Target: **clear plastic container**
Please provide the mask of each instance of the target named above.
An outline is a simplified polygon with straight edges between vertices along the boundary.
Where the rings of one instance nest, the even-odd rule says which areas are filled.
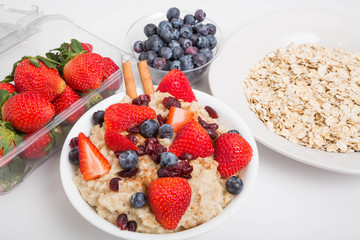
[[[100,88],[86,94],[69,108],[53,118],[47,125],[37,131],[5,155],[0,158],[0,194],[8,192],[23,180],[42,163],[63,146],[66,137],[73,124],[69,124],[66,119],[78,110],[85,106],[87,110],[93,105],[118,91],[108,91],[108,87],[119,81],[117,85],[122,85],[122,79],[121,62],[127,60],[136,61],[132,56],[83,29],[75,24],[68,18],[58,15],[43,15],[37,6],[32,6],[25,10],[13,9],[5,5],[0,5],[0,76],[2,79],[11,73],[13,64],[19,60],[24,56],[34,56],[38,55],[45,56],[45,53],[52,49],[59,47],[63,42],[69,42],[73,38],[86,43],[91,43],[95,52],[102,56],[110,58],[121,68],[109,77],[108,81],[104,82]],[[46,156],[38,159],[23,159],[20,154],[39,138],[49,132],[52,134],[52,146]]]

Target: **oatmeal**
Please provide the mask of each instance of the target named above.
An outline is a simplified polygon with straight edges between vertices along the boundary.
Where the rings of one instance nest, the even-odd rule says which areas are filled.
[[[244,81],[245,94],[251,108],[270,130],[294,143],[300,144],[308,147],[333,152],[360,152],[360,54],[352,53],[342,49],[331,49],[312,44],[292,44],[268,54],[254,67],[250,70],[250,74]]]
[[[134,208],[131,203],[131,198],[134,193],[139,192],[145,193],[151,182],[158,178],[157,171],[161,166],[157,163],[147,154],[139,157],[137,168],[139,168],[135,176],[130,178],[121,178],[118,183],[119,187],[118,192],[114,191],[109,188],[109,183],[111,179],[118,177],[117,172],[124,170],[120,167],[118,159],[113,151],[106,146],[104,138],[106,126],[95,125],[91,130],[90,139],[93,144],[97,147],[105,158],[109,160],[111,167],[110,172],[94,180],[85,181],[79,169],[77,169],[77,174],[73,179],[82,196],[87,203],[93,207],[100,216],[115,224],[118,216],[123,213],[127,214],[129,220],[134,220],[137,224],[137,231],[145,233],[165,233],[184,230],[194,227],[207,221],[219,215],[234,197],[234,196],[227,191],[225,185],[226,179],[222,178],[217,170],[218,166],[218,162],[214,160],[214,155],[203,158],[199,157],[189,162],[193,169],[191,173],[191,177],[188,181],[191,187],[191,202],[177,226],[175,230],[167,230],[158,222],[150,207],[148,201],[144,207],[138,208]],[[195,120],[199,117],[210,124],[217,123],[216,119],[210,117],[207,111],[195,101],[188,103],[180,100],[182,109],[193,111]],[[151,95],[150,107],[155,110],[157,115],[161,115],[165,119],[169,111],[162,103],[163,99],[172,95],[165,93],[160,93],[158,92]],[[176,133],[170,139],[164,138],[158,138],[159,143],[169,149],[174,140]],[[146,138],[137,133],[137,146],[145,144]],[[220,125],[217,130],[218,134],[223,134],[229,130]],[[121,101],[124,103],[131,103],[131,99],[127,96]],[[127,130],[122,133],[127,136]],[[239,175],[239,171],[237,173],[233,175]]]

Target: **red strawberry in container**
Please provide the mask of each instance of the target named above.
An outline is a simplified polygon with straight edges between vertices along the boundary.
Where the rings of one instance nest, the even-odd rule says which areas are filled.
[[[119,89],[121,84],[122,79],[122,75],[116,76],[116,79],[110,79],[109,77],[119,69],[119,65],[118,67],[113,60],[107,57],[104,57],[103,60],[104,60],[105,68],[105,73],[103,78],[103,82],[105,85],[108,81],[112,81],[113,83],[108,86],[104,91],[103,96],[106,97],[110,96],[115,93],[115,91]]]
[[[45,134],[44,134],[38,138],[29,146],[23,151],[22,151],[20,155],[22,158],[29,159],[35,159],[40,158],[48,154],[51,148],[52,144],[52,140],[53,140],[49,132]],[[24,137],[24,141],[25,140],[31,137],[34,133],[29,133]]]
[[[246,166],[250,161],[253,155],[253,151],[251,145],[242,137],[236,133],[224,133],[216,140],[215,145],[215,160],[219,162],[218,169],[220,175],[224,178],[230,177],[239,171]]]
[[[68,85],[67,85],[65,89],[53,102],[56,114],[59,114],[67,109],[74,103],[82,97],[74,90]],[[85,106],[79,106],[79,110],[78,108],[71,116],[66,119],[69,123],[75,123],[85,112],[86,111]]]
[[[62,93],[66,86],[66,84],[59,74],[54,64],[51,62],[52,60],[39,56],[35,57],[25,57],[14,65],[14,72],[4,80],[9,81],[13,79],[15,86],[16,91],[20,93],[25,92],[30,92],[37,93],[41,95],[49,101],[53,101],[56,97]]]
[[[10,122],[15,129],[24,132],[33,132],[42,127],[51,120],[55,113],[53,104],[40,94],[31,92],[24,92],[13,96],[6,101],[2,108],[2,117],[4,121]]]
[[[5,90],[9,92],[11,94],[15,92],[16,92],[15,86],[13,84],[5,82],[0,82],[0,90]]]

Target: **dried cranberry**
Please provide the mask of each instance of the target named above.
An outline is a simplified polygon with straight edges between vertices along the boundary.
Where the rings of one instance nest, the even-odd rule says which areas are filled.
[[[145,144],[145,146],[149,144],[150,143],[159,143],[158,139],[153,137],[146,139]]]
[[[160,127],[162,125],[165,123],[165,119],[161,116],[163,115],[158,114],[157,117],[157,119]]]
[[[128,219],[126,214],[123,213],[119,215],[117,219],[116,224],[121,230],[126,230],[128,227]]]
[[[157,139],[153,137],[149,138],[145,141],[145,151],[148,155],[149,154],[153,153],[155,149],[157,144],[159,143]]]
[[[209,106],[205,106],[205,109],[208,113],[210,117],[215,119],[219,118],[218,114],[217,113],[213,108]]]
[[[165,167],[161,167],[157,172],[159,178],[166,177],[182,177],[188,179],[192,178],[191,177],[191,175],[190,175],[193,169],[193,167],[186,161],[180,161],[174,165],[169,166]]]
[[[208,128],[205,129],[206,131],[209,135],[211,139],[216,139],[218,136],[219,135],[216,130]]]
[[[167,97],[163,99],[162,104],[163,104],[165,108],[170,109],[172,106],[180,108],[181,106],[181,104],[179,100],[173,97]]]
[[[118,192],[119,186],[119,184],[118,184],[121,179],[122,178],[114,177],[116,178],[112,178],[109,183],[109,186],[110,190],[117,192]]]
[[[114,153],[117,158],[119,158],[119,155],[122,153],[119,151],[117,151]]]
[[[188,161],[196,159],[195,157],[188,153],[184,153],[182,154],[177,158],[180,160],[187,160]]]
[[[219,127],[218,124],[214,123],[210,124],[205,121],[199,116],[198,119],[199,124],[204,128],[209,135],[211,139],[214,139],[218,137],[218,133],[216,131],[218,128]]]
[[[140,125],[133,127],[127,130],[128,132],[133,134],[138,133],[139,133],[141,128],[141,123]]]
[[[136,136],[132,134],[128,134],[127,136],[126,134],[126,138],[130,140],[134,145],[137,145],[138,140],[137,140]]]
[[[69,144],[71,149],[72,149],[78,146],[79,139],[77,138],[79,137],[75,137],[70,140],[70,144]]]
[[[132,100],[132,104],[142,106],[148,106],[151,99],[149,95],[143,94],[145,95],[140,95],[136,98]]]
[[[138,171],[138,168],[135,168],[129,171],[123,170],[119,172],[117,172],[117,175],[124,178],[127,177],[129,178],[134,176]]]
[[[143,145],[139,145],[138,147],[138,151],[136,152],[138,156],[142,156],[146,154],[145,150],[145,146]]]
[[[137,223],[134,221],[129,221],[128,223],[127,221],[127,225],[128,231],[130,231],[135,232],[137,228]]]
[[[150,156],[155,163],[159,164],[160,162],[160,154],[167,151],[167,148],[159,143],[157,143],[156,145],[155,143],[155,148],[151,154],[150,152]]]

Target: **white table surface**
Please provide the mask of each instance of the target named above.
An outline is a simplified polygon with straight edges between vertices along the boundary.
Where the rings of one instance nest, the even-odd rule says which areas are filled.
[[[241,209],[230,219],[222,225],[211,231],[196,238],[200,240],[231,239],[327,239],[360,239],[360,176],[346,175],[327,171],[309,166],[287,158],[258,143],[260,159],[260,165],[258,179],[255,189]],[[359,17],[360,2],[347,0],[338,1],[312,0],[298,1],[276,0],[242,1],[188,0],[176,1],[170,0],[148,1],[144,0],[130,1],[111,0],[95,1],[78,1],[64,0],[55,2],[47,0],[16,1],[12,0],[0,1],[0,3],[22,6],[31,4],[38,5],[45,14],[61,14],[69,17],[79,25],[109,42],[125,50],[124,37],[129,26],[140,17],[153,13],[166,10],[173,6],[188,10],[204,9],[209,17],[220,25],[226,40],[242,25],[253,18],[275,10],[297,7],[315,7],[335,10]],[[112,240],[116,238],[94,227],[79,215],[67,199],[61,184],[59,172],[59,152],[41,166],[25,181],[8,194],[0,195],[0,239],[9,240],[16,239],[62,239]],[[210,91],[206,80],[194,87],[204,91]]]

